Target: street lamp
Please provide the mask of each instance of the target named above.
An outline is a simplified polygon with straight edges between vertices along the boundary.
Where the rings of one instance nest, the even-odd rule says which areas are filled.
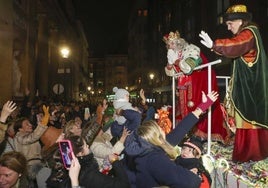
[[[64,81],[63,80],[64,84],[64,97],[66,101],[67,93],[67,88],[66,79],[66,75],[67,71],[65,66],[66,62],[63,62],[63,66],[64,70],[63,74],[64,78],[63,77]],[[60,53],[63,59],[67,59],[69,57],[70,53],[70,51],[68,47],[63,47],[61,48],[60,49]],[[69,90],[68,93],[69,95]]]
[[[150,84],[151,88],[150,86],[151,90],[151,97],[150,102],[152,102],[153,98],[153,87],[154,89],[153,81],[155,76],[154,73],[150,73],[149,76],[150,80]]]
[[[155,75],[152,73],[150,73],[149,76],[151,80],[153,80]]]
[[[70,53],[70,51],[68,47],[62,47],[60,50],[60,52],[63,58],[68,58]]]

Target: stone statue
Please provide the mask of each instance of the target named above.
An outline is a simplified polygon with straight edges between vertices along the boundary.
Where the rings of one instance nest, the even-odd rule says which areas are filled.
[[[20,92],[21,82],[21,78],[22,74],[20,70],[19,63],[19,58],[20,52],[19,50],[15,50],[13,53],[13,95],[16,96],[20,96],[23,94]]]

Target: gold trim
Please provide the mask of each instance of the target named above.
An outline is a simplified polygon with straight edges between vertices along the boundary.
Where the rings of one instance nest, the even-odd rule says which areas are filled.
[[[226,12],[227,13],[246,13],[247,11],[247,7],[244,5],[234,5],[230,7],[229,7]]]

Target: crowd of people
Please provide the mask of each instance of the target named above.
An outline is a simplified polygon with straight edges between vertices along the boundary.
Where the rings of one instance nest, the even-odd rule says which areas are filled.
[[[33,102],[29,101],[29,92],[26,91],[24,100],[21,104],[17,104],[13,101],[7,101],[2,107],[0,117],[0,188],[16,188],[20,187],[39,188],[69,187],[76,188],[82,187],[89,188],[140,188],[165,187],[188,188],[211,187],[212,180],[208,171],[202,163],[203,145],[207,138],[207,131],[206,126],[208,109],[212,110],[212,138],[224,144],[228,143],[228,130],[224,127],[219,104],[217,86],[208,94],[206,83],[200,86],[202,78],[208,73],[203,70],[195,73],[194,68],[203,63],[207,63],[206,59],[197,46],[188,43],[180,37],[179,32],[171,32],[163,37],[167,47],[167,57],[168,63],[165,68],[167,75],[171,76],[178,71],[182,73],[178,80],[178,102],[176,126],[167,133],[155,118],[156,110],[147,103],[144,91],[140,90],[140,104],[133,104],[128,91],[117,87],[112,88],[115,96],[112,102],[102,99],[94,110],[86,103],[73,102],[69,103],[52,102],[39,99]],[[267,66],[266,57],[257,27],[252,25],[250,21],[251,17],[244,5],[234,5],[227,10],[224,18],[229,30],[234,34],[234,38],[212,40],[203,30],[200,34],[201,43],[221,55],[234,58],[234,68],[230,93],[230,101],[234,106],[234,117],[237,128],[234,143],[233,160],[243,162],[251,160],[262,160],[268,156],[268,151],[264,144],[268,140],[267,119],[267,87],[265,87]],[[70,166],[65,165],[62,151],[59,144],[64,141],[68,141]],[[242,89],[243,98],[239,93]],[[251,90],[251,86],[257,87]]]
[[[183,168],[172,161],[178,156],[178,152],[172,148],[178,144],[196,123],[199,117],[218,98],[218,93],[214,92],[210,93],[204,102],[183,121],[172,131],[167,136],[171,141],[166,140],[164,132],[153,118],[145,117],[143,111],[149,108],[144,108],[146,101],[144,101],[145,96],[143,90],[141,90],[141,106],[133,106],[127,90],[118,88],[113,91],[115,91],[115,100],[111,103],[107,103],[105,98],[102,105],[101,119],[97,114],[94,116],[85,112],[86,105],[82,107],[75,105],[68,109],[64,106],[59,107],[54,104],[50,104],[43,102],[39,102],[32,105],[19,105],[12,101],[7,101],[3,106],[0,117],[1,123],[1,149],[0,166],[1,170],[0,177],[0,188],[15,187],[73,187],[77,186],[88,187],[143,187],[144,181],[137,172],[140,172],[139,157],[143,158],[146,153],[149,157],[154,152],[153,149],[159,150],[162,146],[149,140],[143,140],[142,132],[142,128],[153,128],[147,132],[152,135],[159,134],[159,142],[165,143],[167,147],[164,153],[159,152],[164,156],[165,162],[157,167],[168,164],[172,170],[177,171],[176,176],[168,178],[164,176],[155,181],[147,181],[145,187],[158,186],[184,186],[180,178],[182,173],[184,178],[192,179],[194,188],[202,182],[197,173]],[[58,143],[65,138],[69,140],[72,146],[72,162],[70,168],[67,170],[63,163]],[[151,144],[151,149],[138,145],[141,141],[149,146]],[[24,108],[31,108],[30,113],[26,116],[20,116],[28,110]],[[141,151],[134,157],[133,152]],[[160,173],[160,169],[152,171]],[[169,180],[179,178],[175,182]],[[167,154],[172,155],[166,159]],[[8,131],[11,126],[13,131]],[[95,110],[100,109],[99,105]],[[156,126],[160,129],[155,130]],[[148,169],[143,166],[142,169]],[[64,117],[65,121],[61,121]],[[164,181],[159,179],[167,179]],[[153,166],[154,163],[149,163]],[[153,174],[150,175],[152,179]]]

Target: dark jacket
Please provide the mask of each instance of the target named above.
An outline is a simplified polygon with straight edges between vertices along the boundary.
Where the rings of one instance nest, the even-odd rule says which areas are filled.
[[[123,130],[124,126],[130,131],[132,131],[136,129],[141,123],[141,119],[142,117],[140,112],[134,110],[128,109],[130,110],[122,110],[121,114],[126,120],[124,124],[123,125],[119,125],[117,121],[115,121],[112,123],[111,124],[111,132],[113,137],[121,137]]]
[[[130,142],[126,145],[125,150],[127,157],[132,159],[135,165],[130,167],[133,173],[131,175],[135,174],[135,180],[130,179],[131,183],[136,182],[136,185],[132,185],[132,187],[143,188],[148,188],[160,186],[168,186],[172,188],[198,188],[202,180],[192,172],[186,169],[181,166],[175,164],[175,162],[170,159],[162,148],[153,145],[149,143],[140,137],[139,137],[135,131],[134,133],[130,135]],[[191,113],[186,116],[166,138],[170,143],[175,146],[179,143],[195,124],[199,120]]]
[[[105,175],[99,172],[97,163],[93,156],[92,152],[91,154],[82,157],[78,157],[79,162],[81,166],[81,168],[79,176],[79,185],[85,188],[129,188],[130,186],[127,175],[121,163],[121,161],[116,161],[112,164],[113,172],[114,176]],[[53,174],[52,174],[47,183],[49,188],[71,188],[71,184],[70,180],[68,176],[65,176],[64,180],[52,181],[50,180],[53,179]]]

